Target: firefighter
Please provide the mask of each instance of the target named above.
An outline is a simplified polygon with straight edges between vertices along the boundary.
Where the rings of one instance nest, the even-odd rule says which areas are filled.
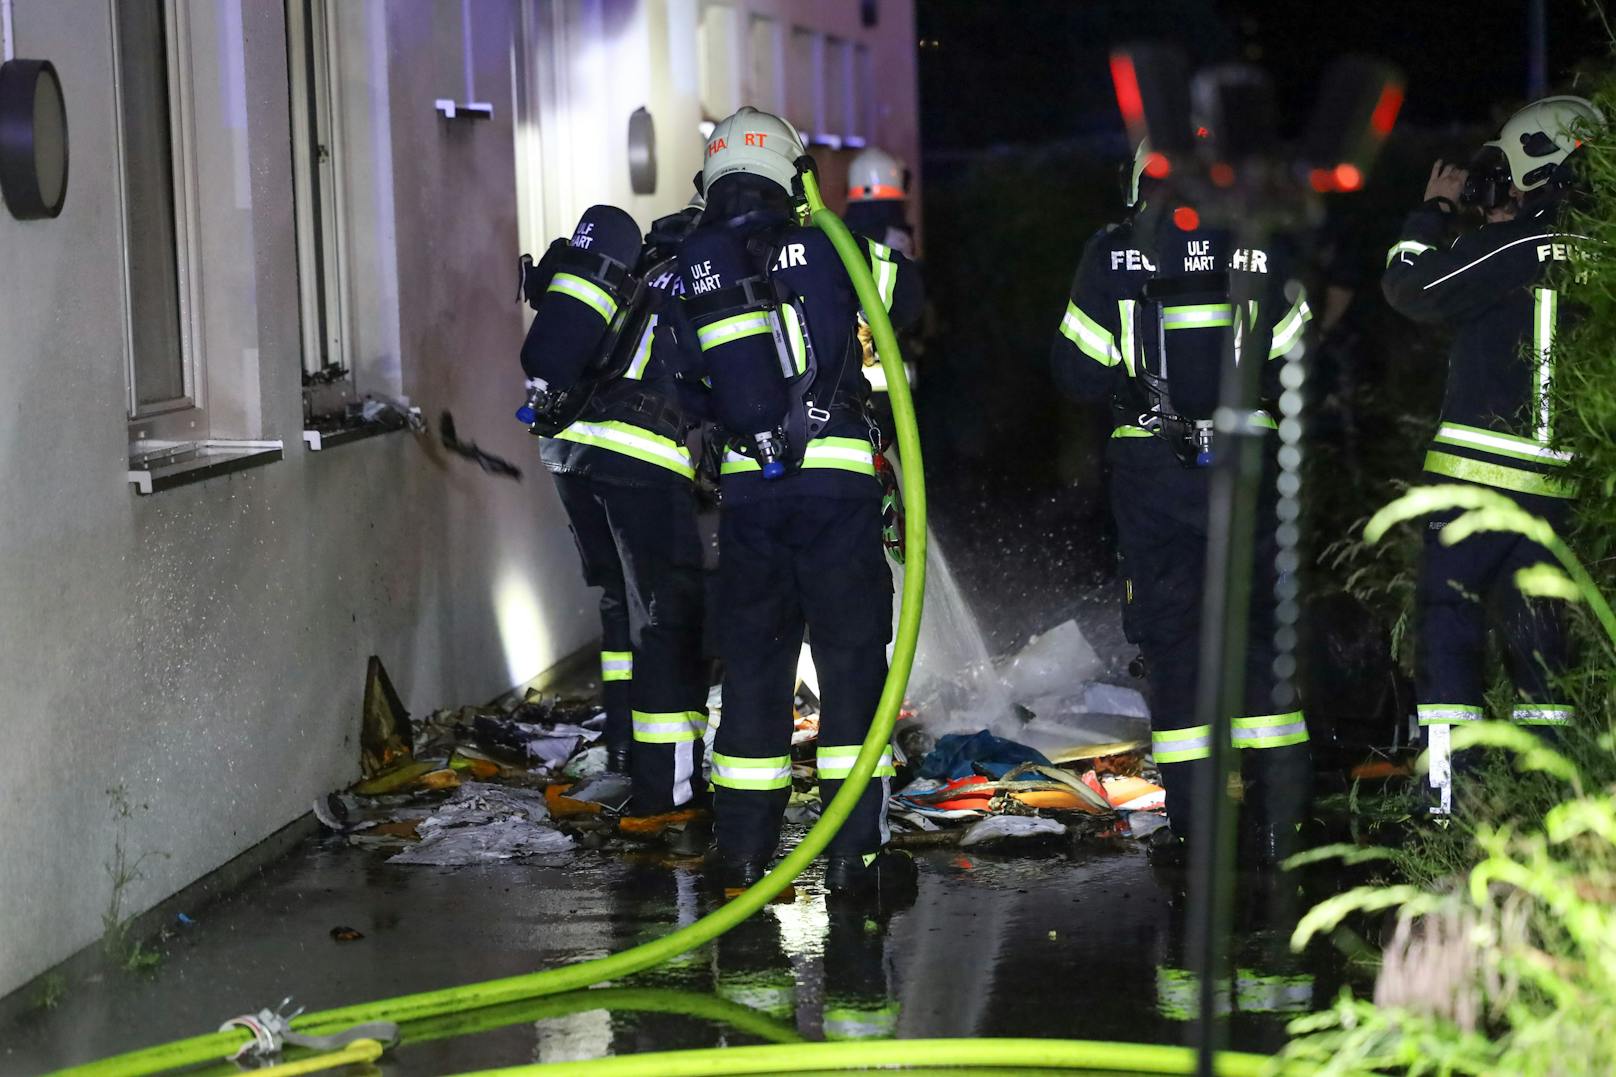
[[[1076,399],[1110,402],[1114,427],[1107,446],[1112,506],[1117,529],[1125,631],[1141,648],[1151,697],[1153,751],[1166,791],[1170,827],[1158,841],[1177,860],[1190,833],[1195,784],[1209,772],[1210,731],[1195,718],[1212,460],[1219,447],[1211,430],[1227,333],[1237,320],[1229,300],[1231,278],[1244,273],[1260,290],[1255,312],[1273,328],[1265,361],[1265,399],[1278,398],[1281,361],[1300,346],[1310,311],[1300,287],[1288,280],[1280,250],[1235,249],[1225,233],[1202,228],[1192,207],[1146,207],[1154,182],[1144,173],[1151,149],[1142,143],[1123,179],[1130,216],[1096,233],[1083,254],[1051,355],[1057,386]],[[1265,455],[1269,468],[1255,546],[1243,714],[1234,719],[1233,735],[1247,782],[1246,810],[1242,814],[1246,850],[1266,864],[1286,856],[1310,796],[1311,772],[1307,728],[1299,706],[1281,687],[1274,670],[1275,497],[1272,437]],[[1247,421],[1270,430],[1277,424],[1261,411]]]
[[[865,238],[875,250],[890,249],[911,260],[915,260],[914,229],[908,218],[909,171],[892,155],[873,147],[860,151],[849,164],[847,179],[847,203],[844,221],[852,232]],[[873,398],[878,418],[889,437],[893,432],[890,407],[886,399],[885,373],[873,349],[873,340],[866,325],[861,324],[859,334],[863,350],[864,374],[877,396]],[[905,368],[912,386],[914,373],[913,362],[921,348],[916,333],[908,333],[904,339]]]
[[[1454,331],[1440,425],[1423,467],[1430,482],[1479,485],[1500,492],[1562,531],[1574,491],[1561,475],[1571,458],[1555,448],[1552,347],[1560,308],[1551,269],[1575,255],[1574,237],[1562,234],[1558,217],[1575,183],[1575,153],[1585,133],[1604,123],[1601,114],[1583,98],[1560,96],[1534,102],[1511,117],[1466,170],[1438,160],[1431,172],[1423,203],[1409,215],[1398,241],[1389,251],[1382,289],[1393,308],[1415,321],[1444,324]],[[1452,769],[1448,744],[1451,724],[1482,718],[1488,597],[1499,599],[1503,640],[1516,696],[1512,720],[1532,727],[1563,727],[1575,717],[1555,688],[1567,659],[1563,628],[1554,608],[1525,598],[1511,584],[1516,569],[1554,560],[1548,550],[1509,532],[1480,534],[1448,547],[1440,542],[1441,530],[1455,513],[1430,520],[1418,585],[1417,713],[1432,752],[1430,775],[1434,815],[1452,812]],[[1464,204],[1481,212],[1482,225],[1454,239]]]
[[[609,768],[632,775],[632,813],[662,814],[706,796],[701,780],[702,738],[706,725],[706,676],[700,648],[703,613],[702,552],[697,530],[693,483],[695,468],[685,439],[697,420],[683,407],[667,361],[670,346],[655,333],[664,305],[681,287],[670,258],[700,212],[699,200],[682,212],[657,221],[643,243],[631,218],[616,207],[596,206],[586,213],[563,255],[592,254],[643,276],[650,311],[640,331],[615,343],[623,352],[612,368],[622,372],[598,386],[581,417],[542,442],[541,456],[569,518],[588,585],[601,588],[602,653],[601,662]],[[588,280],[580,263],[545,269],[534,289],[545,303],[573,304],[569,313],[597,330],[614,317],[621,297],[610,294],[614,279]],[[541,306],[522,349],[522,362],[531,380],[553,375],[565,337]]]
[[[792,694],[805,628],[822,692],[817,757],[821,794],[826,803],[836,794],[869,728],[887,674],[886,651],[892,625],[892,582],[882,545],[881,490],[873,459],[879,435],[868,414],[855,327],[860,308],[847,272],[824,233],[800,224],[792,192],[805,151],[793,127],[771,114],[745,108],[718,124],[707,143],[704,176],[707,205],[700,225],[680,249],[684,289],[676,324],[689,379],[710,384],[709,412],[723,434],[718,602],[719,650],[725,666],[722,715],[711,757],[717,863],[727,889],[746,886],[760,878],[777,849],[782,815],[791,791]],[[886,798],[894,771],[889,753],[830,848],[825,882],[833,895],[862,896],[913,882],[909,858],[887,851]],[[903,257],[888,248],[860,241],[894,323],[903,324],[920,308],[919,283]]]

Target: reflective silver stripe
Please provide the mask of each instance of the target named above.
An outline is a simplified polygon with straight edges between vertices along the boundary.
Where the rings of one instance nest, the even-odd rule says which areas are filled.
[[[1431,245],[1415,241],[1404,240],[1395,244],[1388,250],[1386,262],[1387,267],[1401,256],[1408,255],[1401,260],[1406,264],[1412,264],[1412,258],[1436,248]]]
[[[1553,376],[1553,345],[1557,316],[1557,291],[1547,288],[1536,288],[1534,292],[1534,347],[1537,357],[1537,387],[1539,398],[1537,440],[1545,446],[1552,440],[1552,409],[1551,392]]]
[[[1570,723],[1575,715],[1575,709],[1567,706],[1547,705],[1521,705],[1514,708],[1512,718],[1515,723],[1534,725],[1565,725]]]
[[[714,751],[711,756],[713,781],[715,785],[741,789],[764,790],[790,787],[790,756],[758,758],[728,756]]]
[[[617,311],[618,305],[611,295],[594,283],[583,278],[569,273],[555,273],[546,291],[562,293],[582,302],[596,311],[610,324]]]
[[[657,325],[658,316],[653,314],[650,318],[635,354],[634,358],[624,376],[630,380],[642,380],[652,349],[654,331]]]
[[[1119,301],[1120,356],[1129,377],[1133,377],[1135,373],[1134,321],[1136,300],[1126,299]]]
[[[1269,356],[1271,359],[1287,355],[1301,339],[1307,322],[1312,319],[1312,312],[1304,297],[1299,297],[1296,304],[1274,330]]]
[[[1444,724],[1457,722],[1482,720],[1484,716],[1482,707],[1460,704],[1418,704],[1417,709],[1419,725]]]
[[[1112,335],[1074,303],[1070,301],[1060,327],[1061,334],[1069,339],[1085,354],[1106,366],[1115,366],[1122,358]]]
[[[1566,463],[1574,457],[1570,453],[1554,451],[1537,441],[1463,425],[1445,422],[1441,425],[1435,438],[1439,443],[1458,444],[1494,452],[1521,459],[1536,460],[1552,463]]]

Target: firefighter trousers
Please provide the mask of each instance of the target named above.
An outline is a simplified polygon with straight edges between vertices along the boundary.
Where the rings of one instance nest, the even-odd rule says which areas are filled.
[[[724,661],[723,708],[712,756],[716,842],[721,856],[730,861],[766,860],[776,853],[782,815],[791,793],[790,759],[796,668],[806,629],[819,680],[821,703],[817,758],[821,797],[828,804],[849,772],[872,721],[887,673],[886,646],[891,636],[893,587],[881,539],[881,509],[879,499],[806,496],[726,505],[720,517],[719,648]],[[894,770],[889,749],[855,808],[828,848],[831,855],[872,854],[887,841],[886,802]]]
[[[1208,534],[1210,469],[1189,469],[1172,461],[1159,466],[1112,465],[1111,498],[1117,529],[1125,632],[1144,654],[1151,706],[1153,751],[1167,795],[1167,813],[1175,833],[1192,840],[1197,785],[1210,775],[1211,727],[1197,724],[1196,716]],[[1244,677],[1245,708],[1233,721],[1232,733],[1247,791],[1242,822],[1284,829],[1299,825],[1311,799],[1312,771],[1307,729],[1300,706],[1289,690],[1276,700],[1275,647],[1275,499],[1271,474],[1265,477],[1255,542]]]
[[[1514,573],[1537,563],[1557,564],[1550,552],[1532,540],[1512,532],[1481,532],[1449,547],[1440,541],[1444,529],[1460,513],[1450,512],[1429,519],[1424,534],[1424,553],[1417,586],[1418,634],[1416,672],[1418,716],[1434,754],[1430,781],[1440,797],[1451,768],[1445,767],[1447,732],[1453,724],[1481,719],[1489,678],[1486,666],[1486,639],[1490,620],[1498,628],[1507,670],[1516,693],[1511,718],[1519,724],[1551,731],[1574,720],[1573,707],[1557,693],[1557,677],[1567,668],[1568,646],[1559,602],[1527,598],[1514,586]],[[1570,512],[1570,501],[1523,494],[1505,494],[1562,533]],[[1461,770],[1475,759],[1467,752],[1452,760]]]
[[[702,739],[707,723],[704,666],[700,650],[703,603],[702,564],[693,493],[688,484],[628,485],[610,483],[575,474],[557,473],[553,477],[579,549],[586,584],[601,588],[602,676],[608,747],[630,747],[631,810],[639,814],[661,813],[690,802],[701,790]]]

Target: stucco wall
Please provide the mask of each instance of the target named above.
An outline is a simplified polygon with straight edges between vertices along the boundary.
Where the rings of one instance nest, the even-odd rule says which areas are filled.
[[[522,334],[511,260],[517,248],[509,57],[515,4],[478,0],[474,39],[499,107],[493,122],[451,127],[432,112],[432,97],[461,95],[460,3],[389,0],[382,20],[393,101],[383,138],[395,179],[396,253],[371,236],[363,267],[397,261],[397,356],[367,345],[371,363],[396,361],[402,389],[430,412],[451,409],[463,434],[528,468],[522,484],[495,478],[404,433],[310,454],[301,443],[300,352],[284,40],[278,3],[190,0],[206,15],[242,20],[249,207],[231,206],[234,266],[209,282],[239,313],[217,329],[257,348],[261,435],[286,441],[284,461],[142,498],[127,484],[123,318],[116,294],[120,260],[111,33],[107,0],[17,0],[15,20],[18,55],[52,58],[65,84],[73,152],[70,196],[59,220],[22,223],[0,212],[0,382],[7,386],[0,436],[0,732],[0,994],[94,939],[108,901],[115,834],[108,789],[125,786],[135,809],[124,840],[144,875],[124,893],[124,913],[139,912],[304,813],[312,799],[355,776],[357,716],[366,656],[379,653],[412,710],[489,698],[587,645],[598,630],[563,519],[528,435],[508,416],[520,393],[513,362]],[[442,8],[454,33],[419,33],[429,8]],[[235,200],[234,175],[210,171],[216,190]],[[203,87],[210,100],[228,100],[228,87]]]

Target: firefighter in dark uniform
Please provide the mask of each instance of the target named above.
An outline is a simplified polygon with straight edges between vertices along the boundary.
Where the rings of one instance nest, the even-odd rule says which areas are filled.
[[[681,286],[670,258],[700,211],[698,204],[657,222],[643,244],[632,219],[617,207],[596,206],[586,213],[571,241],[572,250],[593,253],[646,277],[649,318],[633,339],[619,339],[621,374],[599,387],[579,419],[542,442],[541,456],[569,518],[588,585],[601,587],[602,652],[601,665],[610,769],[632,775],[631,812],[661,814],[703,798],[702,739],[706,725],[706,684],[700,646],[703,611],[701,545],[696,531],[693,460],[685,441],[695,422],[683,408],[666,358],[672,346],[655,333],[664,306]],[[541,304],[521,354],[530,380],[553,376],[560,350],[576,349],[586,334],[571,337],[556,324],[609,325],[623,297],[612,293],[612,280],[592,280],[578,267],[562,266],[533,285]],[[564,307],[547,318],[548,303]]]
[[[855,326],[860,309],[850,277],[822,231],[799,223],[791,192],[804,151],[794,128],[772,115],[746,107],[718,125],[708,141],[704,172],[707,209],[680,252],[685,291],[678,307],[677,334],[688,366],[685,377],[711,385],[709,410],[723,433],[718,604],[719,650],[725,666],[722,715],[712,753],[716,854],[727,887],[747,886],[761,876],[776,853],[782,815],[791,791],[792,694],[805,628],[822,691],[817,761],[822,798],[828,803],[848,774],[871,723],[887,672],[886,650],[892,627],[892,582],[882,545],[881,492],[873,460],[878,433],[868,415]],[[889,754],[828,850],[827,885],[833,894],[867,894],[914,876],[909,858],[887,851],[886,800],[894,767]],[[919,312],[919,283],[900,254],[860,242],[894,323],[902,324]]]
[[[1430,482],[1481,485],[1503,494],[1562,531],[1574,492],[1561,476],[1570,458],[1555,448],[1553,340],[1559,315],[1558,297],[1549,275],[1554,264],[1574,257],[1576,237],[1560,233],[1559,210],[1575,182],[1573,157],[1583,133],[1603,124],[1601,114],[1585,99],[1561,96],[1535,102],[1513,116],[1467,170],[1437,162],[1421,205],[1411,214],[1389,255],[1382,288],[1392,307],[1413,320],[1448,325],[1454,330],[1441,423],[1423,466]],[[1451,724],[1482,718],[1488,597],[1500,599],[1505,648],[1516,693],[1513,721],[1535,727],[1565,726],[1574,715],[1556,691],[1555,678],[1568,659],[1561,622],[1552,606],[1524,598],[1512,585],[1515,570],[1555,558],[1536,543],[1509,532],[1478,534],[1450,547],[1438,540],[1453,512],[1429,522],[1418,588],[1417,712],[1431,750],[1432,813],[1452,811]],[[1486,223],[1454,240],[1461,200],[1480,209]]]
[[[1281,360],[1300,345],[1310,312],[1299,286],[1289,282],[1278,251],[1234,249],[1226,234],[1200,228],[1192,208],[1178,208],[1171,214],[1147,211],[1149,145],[1141,145],[1124,186],[1133,215],[1096,233],[1084,252],[1052,353],[1056,383],[1073,398],[1110,402],[1115,425],[1106,450],[1124,586],[1124,629],[1143,652],[1151,698],[1153,753],[1162,775],[1175,852],[1190,837],[1194,784],[1209,772],[1210,730],[1195,720],[1212,453],[1211,428],[1227,331],[1236,320],[1228,298],[1231,274],[1254,274],[1260,279],[1256,316],[1273,327],[1265,365],[1265,399],[1278,398]],[[1248,790],[1242,820],[1247,846],[1264,863],[1286,855],[1310,796],[1311,770],[1306,723],[1295,699],[1275,700],[1274,643],[1275,486],[1267,481],[1256,543],[1245,689],[1247,711],[1233,720]],[[1275,420],[1260,412],[1249,421],[1272,428]]]

